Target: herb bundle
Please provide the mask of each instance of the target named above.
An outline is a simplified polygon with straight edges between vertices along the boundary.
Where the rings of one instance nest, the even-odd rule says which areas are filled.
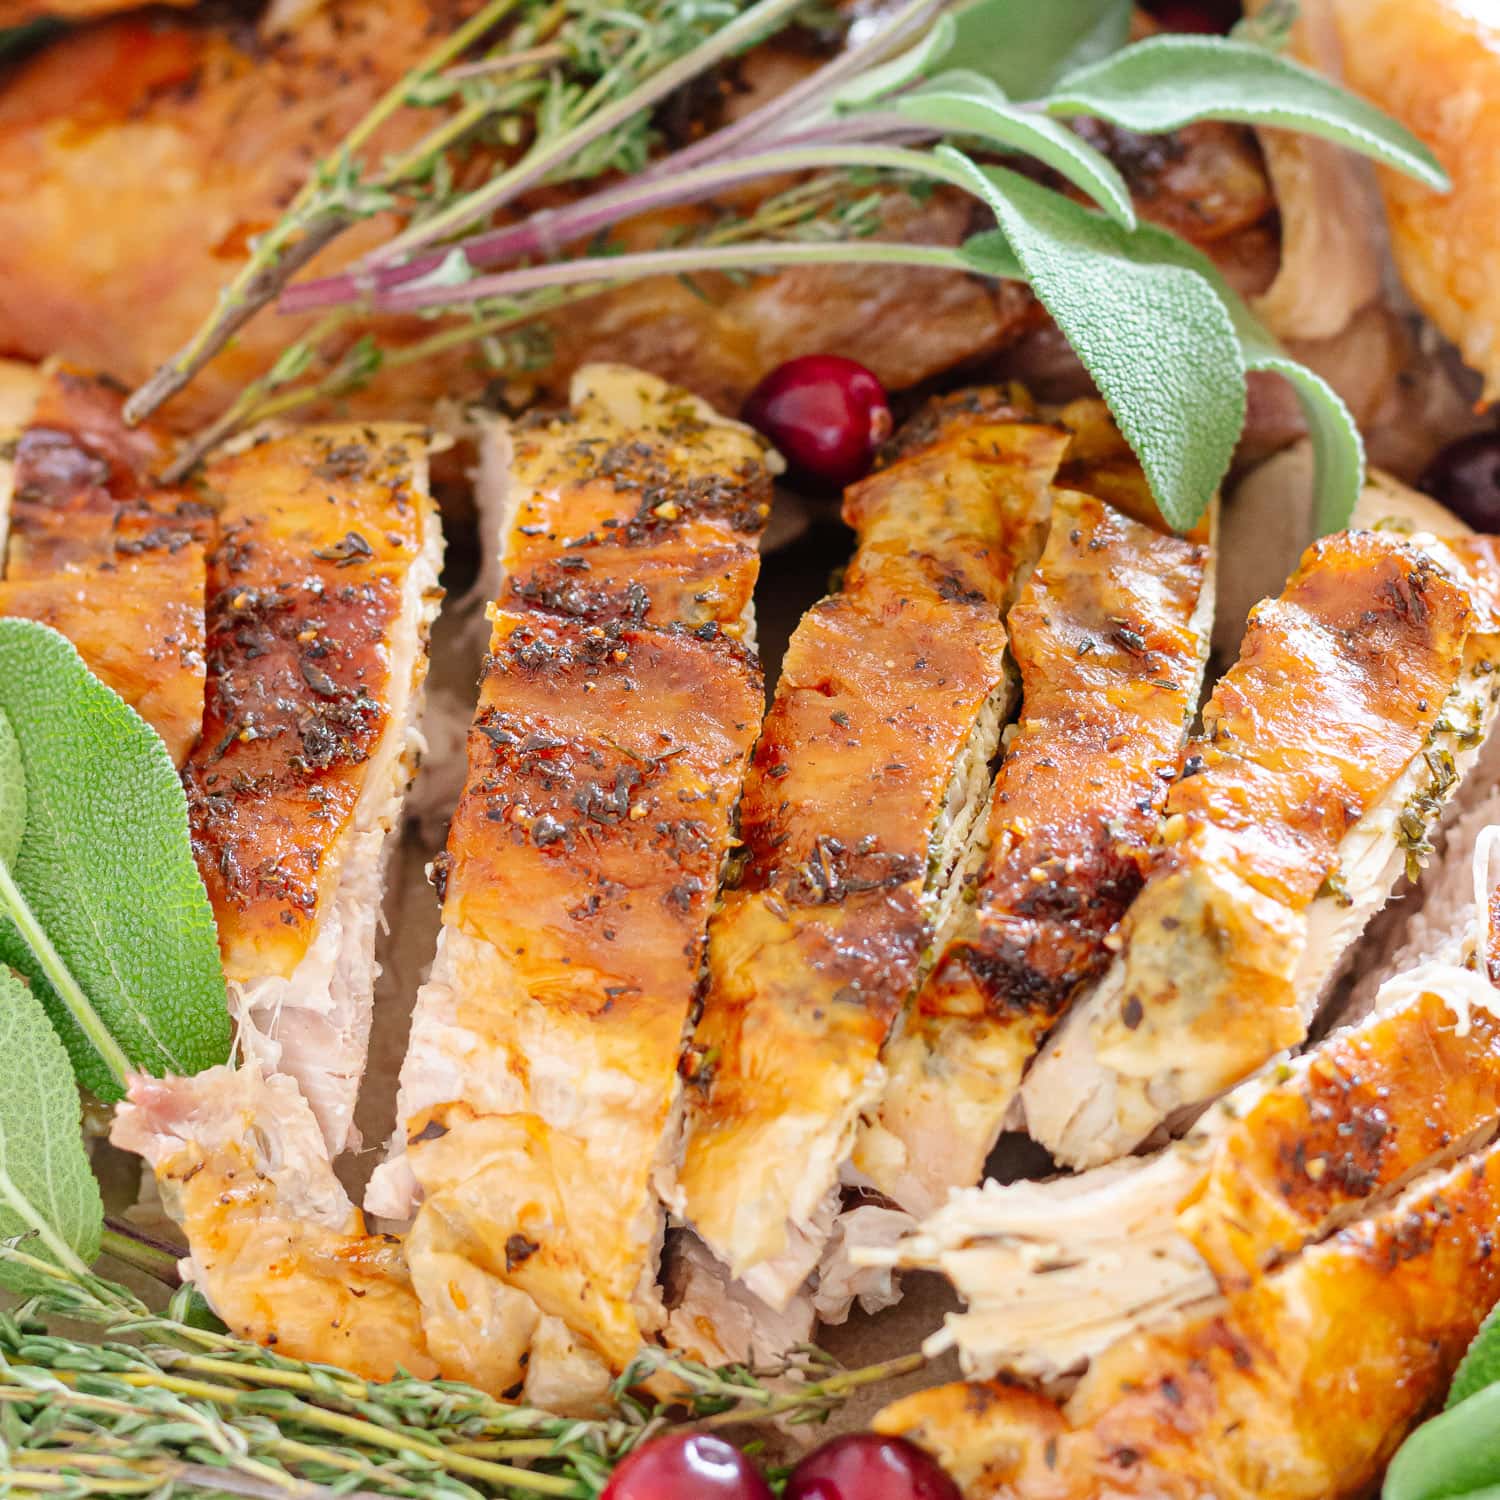
[[[1027,282],[1079,355],[1139,456],[1165,516],[1184,528],[1200,516],[1226,469],[1244,421],[1246,372],[1271,369],[1293,381],[1319,453],[1322,526],[1346,521],[1363,477],[1363,451],[1352,419],[1326,382],[1289,359],[1203,256],[1166,231],[1139,222],[1117,168],[1064,123],[1084,116],[1148,134],[1213,119],[1311,132],[1439,187],[1445,178],[1429,152],[1394,121],[1272,49],[1285,35],[1284,17],[1232,39],[1160,35],[1128,46],[1130,1],[908,0],[858,29],[842,52],[780,96],[665,156],[652,157],[652,113],[678,90],[796,19],[800,0],[663,0],[639,9],[639,33],[627,36],[593,4],[492,0],[398,85],[316,171],[281,222],[264,237],[197,336],[134,397],[129,414],[141,419],[182,385],[267,303],[323,317],[184,452],[184,468],[229,432],[306,402],[354,391],[380,370],[473,339],[500,371],[546,355],[528,335],[561,305],[640,278],[848,262],[934,267]],[[879,193],[930,190],[935,184],[972,193],[995,214],[997,228],[955,247],[879,240]],[[749,184],[794,175],[799,185],[744,211],[727,210],[689,241],[627,252],[609,236],[617,226],[678,204],[716,202]],[[396,208],[405,227],[341,274],[293,281],[315,254],[361,217]],[[414,313],[448,322],[425,341],[387,350],[368,332],[325,361],[329,338],[376,313]],[[437,110],[438,124],[394,162],[367,163],[363,153],[376,129],[403,109]],[[609,173],[628,175],[594,192],[527,212],[527,194]],[[497,139],[517,142],[476,185],[455,166]],[[1025,174],[999,162],[1020,157],[1037,164]]]
[[[403,1378],[371,1383],[330,1367],[305,1364],[235,1338],[206,1323],[185,1287],[165,1314],[157,1314],[127,1290],[78,1268],[60,1269],[24,1241],[0,1246],[0,1277],[28,1286],[30,1297],[14,1314],[0,1314],[0,1486],[6,1494],[323,1496],[592,1497],[602,1488],[615,1462],[672,1417],[709,1425],[819,1421],[855,1390],[919,1366],[922,1356],[844,1372],[815,1349],[801,1349],[772,1370],[735,1367],[717,1371],[657,1352],[647,1354],[615,1383],[612,1414],[591,1421],[503,1403],[461,1383]],[[630,1392],[653,1374],[669,1375],[683,1394],[670,1408],[641,1401]],[[56,1331],[58,1324],[81,1324],[97,1329],[99,1342],[82,1342]],[[776,1390],[767,1381],[789,1376],[796,1380]]]

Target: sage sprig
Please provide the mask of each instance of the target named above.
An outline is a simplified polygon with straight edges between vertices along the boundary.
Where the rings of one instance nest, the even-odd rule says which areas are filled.
[[[583,57],[571,29],[590,6],[552,24],[527,0],[493,4],[418,67],[376,112],[456,104],[446,87],[473,68],[501,70],[512,46],[530,99],[470,95],[397,170],[360,159],[373,127],[364,123],[322,167],[195,339],[132,400],[139,417],[189,378],[254,308],[275,295],[286,312],[321,312],[321,322],[183,453],[184,466],[233,429],[315,398],[346,393],[411,351],[385,351],[370,334],[320,373],[319,350],[332,334],[376,312],[460,319],[430,346],[476,338],[499,370],[539,355],[507,343],[563,304],[641,277],[841,262],[941,267],[1028,281],[1082,359],[1142,461],[1164,515],[1184,527],[1201,515],[1226,470],[1244,419],[1246,372],[1263,368],[1285,375],[1298,388],[1320,456],[1320,521],[1331,529],[1348,519],[1362,478],[1362,446],[1348,413],[1323,383],[1289,358],[1203,259],[1174,237],[1139,224],[1117,168],[1062,121],[1088,115],[1150,133],[1209,118],[1269,125],[1316,134],[1438,187],[1446,180],[1431,153],[1402,126],[1314,73],[1246,38],[1158,37],[1127,46],[1130,0],[906,0],[862,33],[858,41],[781,96],[677,151],[647,161],[652,109],[673,90],[795,18],[796,0],[754,0],[705,34],[692,32],[699,0],[655,0],[648,19],[662,34],[645,45],[615,40]],[[934,184],[963,186],[994,210],[1000,231],[960,248],[880,241],[872,189],[921,191]],[[607,237],[615,225],[673,205],[713,201],[751,181],[804,173],[805,187],[746,213],[729,212],[692,240],[624,254]],[[348,270],[291,284],[313,249],[356,220],[365,196],[409,212],[407,227]],[[447,153],[481,126],[524,117],[524,146],[475,187],[456,191]],[[591,176],[607,165],[632,174],[604,190],[497,225],[529,188]],[[1095,205],[1085,210],[1055,187],[995,166],[995,157],[1027,157]],[[557,53],[538,74],[538,27]],[[480,61],[453,67],[473,47]]]
[[[0,963],[23,973],[53,1021],[81,1082],[103,1100],[121,1098],[127,1071],[191,1074],[228,1058],[230,1027],[212,912],[191,852],[184,794],[164,744],[143,720],[88,670],[69,641],[47,627],[25,620],[0,620]]]

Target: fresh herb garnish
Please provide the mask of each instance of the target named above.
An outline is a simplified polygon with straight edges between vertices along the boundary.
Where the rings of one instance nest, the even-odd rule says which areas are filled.
[[[24,1276],[34,1295],[15,1313],[0,1313],[0,1489],[7,1493],[62,1489],[69,1494],[224,1495],[497,1496],[594,1496],[619,1458],[671,1418],[716,1422],[819,1421],[851,1393],[921,1365],[921,1355],[843,1372],[822,1352],[803,1348],[772,1369],[715,1369],[653,1353],[615,1382],[611,1411],[591,1421],[505,1403],[456,1381],[366,1381],[334,1367],[304,1364],[205,1324],[187,1287],[162,1315],[111,1281],[43,1260],[30,1240],[0,1247],[0,1278]],[[630,1390],[655,1372],[671,1376],[682,1395],[669,1408],[641,1401]],[[82,1323],[100,1330],[102,1342],[82,1342],[57,1329]],[[766,1382],[789,1375],[796,1379],[778,1391]]]
[[[1443,1414],[1417,1428],[1398,1451],[1387,1470],[1381,1500],[1492,1500],[1500,1491],[1500,1380],[1500,1310],[1490,1311],[1456,1372]]]
[[[104,1100],[121,1098],[126,1071],[191,1074],[228,1058],[230,1029],[214,921],[189,843],[185,796],[164,744],[143,720],[89,671],[71,644],[54,630],[25,620],[0,620],[0,962],[25,974],[63,1040],[80,1082]]]
[[[0,1238],[32,1237],[31,1253],[65,1273],[84,1274],[98,1253],[104,1217],[99,1192],[82,1142],[80,1100],[66,1053],[40,1004],[22,981],[0,966],[0,1056],[6,1061],[6,1086],[0,1090]],[[36,1272],[20,1262],[0,1260],[0,1283],[14,1291],[35,1292],[43,1282]]]
[[[1168,232],[1138,223],[1118,170],[1060,120],[1089,115],[1150,133],[1212,118],[1315,133],[1438,187],[1446,182],[1431,152],[1392,119],[1275,52],[1285,24],[1248,29],[1237,38],[1157,37],[1126,47],[1130,0],[972,0],[906,0],[801,83],[735,121],[653,161],[652,110],[673,91],[795,19],[798,0],[758,0],[707,26],[701,0],[660,0],[641,11],[639,35],[626,35],[590,6],[564,12],[535,0],[495,0],[406,77],[317,171],[192,341],[131,400],[130,415],[140,418],[188,381],[256,309],[279,296],[282,309],[324,315],[181,456],[186,467],[227,433],[306,402],[355,390],[378,371],[472,339],[499,371],[545,356],[522,338],[559,306],[645,276],[752,272],[804,264],[872,263],[937,267],[1029,281],[1089,369],[1144,466],[1165,516],[1182,528],[1199,518],[1224,474],[1244,420],[1246,372],[1269,369],[1293,381],[1319,454],[1319,523],[1328,530],[1347,522],[1363,476],[1363,453],[1355,423],[1329,386],[1289,358],[1202,255]],[[958,247],[879,241],[878,191],[959,185],[992,207],[1001,227]],[[741,214],[728,211],[696,235],[625,253],[607,237],[618,224],[675,205],[715,201],[745,184],[797,173],[803,182]],[[291,284],[312,254],[360,218],[394,207],[409,216],[402,231],[344,273]],[[332,337],[372,312],[461,319],[419,344],[387,351],[369,332],[341,353],[323,355]],[[437,108],[442,121],[396,163],[366,164],[361,151],[395,110]],[[634,174],[591,195],[497,223],[530,189],[587,178],[609,168]],[[1050,186],[992,164],[996,154],[1029,156],[1098,206],[1087,210]],[[472,187],[479,135],[520,140],[520,150]]]

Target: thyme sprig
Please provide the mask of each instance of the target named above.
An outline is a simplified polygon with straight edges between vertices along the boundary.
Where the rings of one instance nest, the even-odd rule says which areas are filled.
[[[819,1422],[854,1390],[921,1366],[921,1355],[847,1372],[820,1350],[804,1345],[774,1367],[712,1369],[660,1351],[648,1351],[614,1384],[610,1410],[590,1420],[505,1404],[460,1383],[410,1378],[369,1382],[332,1367],[303,1363],[195,1321],[193,1288],[181,1288],[165,1312],[156,1312],[124,1288],[95,1275],[66,1271],[30,1253],[24,1241],[0,1243],[0,1264],[23,1270],[41,1287],[15,1312],[0,1313],[0,1493],[181,1496],[209,1492],[257,1497],[427,1496],[595,1497],[620,1457],[672,1420],[718,1425],[765,1421]],[[640,1397],[642,1383],[664,1375],[678,1393],[669,1404]],[[58,1328],[81,1323],[98,1331],[96,1341],[79,1341]]]
[[[459,188],[455,164],[478,144],[493,153],[529,140],[529,148],[506,176],[519,190],[538,181],[564,182],[643,166],[650,141],[649,122],[640,112],[653,100],[652,85],[664,73],[675,79],[689,57],[692,77],[738,45],[748,45],[802,0],[760,0],[753,25],[734,0],[650,0],[624,8],[596,0],[489,0],[393,86],[314,169],[277,224],[254,241],[250,257],[219,297],[217,306],[192,337],[134,396],[125,413],[130,421],[141,421],[186,383],[306,265],[353,224],[400,207],[411,216],[406,235],[464,218],[476,196]],[[371,166],[363,156],[393,119],[404,111],[435,112],[438,120],[401,154]],[[478,190],[494,197],[500,177]]]

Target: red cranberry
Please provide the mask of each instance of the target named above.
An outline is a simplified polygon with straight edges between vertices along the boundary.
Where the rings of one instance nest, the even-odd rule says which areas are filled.
[[[1168,31],[1213,34],[1226,33],[1242,16],[1241,0],[1145,0],[1145,7],[1159,24]]]
[[[1418,482],[1418,487],[1451,510],[1469,525],[1482,532],[1500,532],[1500,430],[1470,434],[1447,445],[1431,461]]]
[[[893,423],[885,393],[878,379],[864,366],[840,356],[816,355],[789,360],[768,374],[749,395],[743,409],[744,419],[763,434],[782,452],[795,476],[819,486],[842,488],[866,474],[880,445],[890,436]]]
[[[617,1465],[599,1500],[773,1500],[771,1488],[747,1456],[730,1443],[706,1433],[674,1432],[647,1441]]]
[[[834,1439],[802,1459],[793,1470],[784,1492],[784,1500],[962,1500],[957,1485],[926,1452],[903,1439],[859,1432]]]

